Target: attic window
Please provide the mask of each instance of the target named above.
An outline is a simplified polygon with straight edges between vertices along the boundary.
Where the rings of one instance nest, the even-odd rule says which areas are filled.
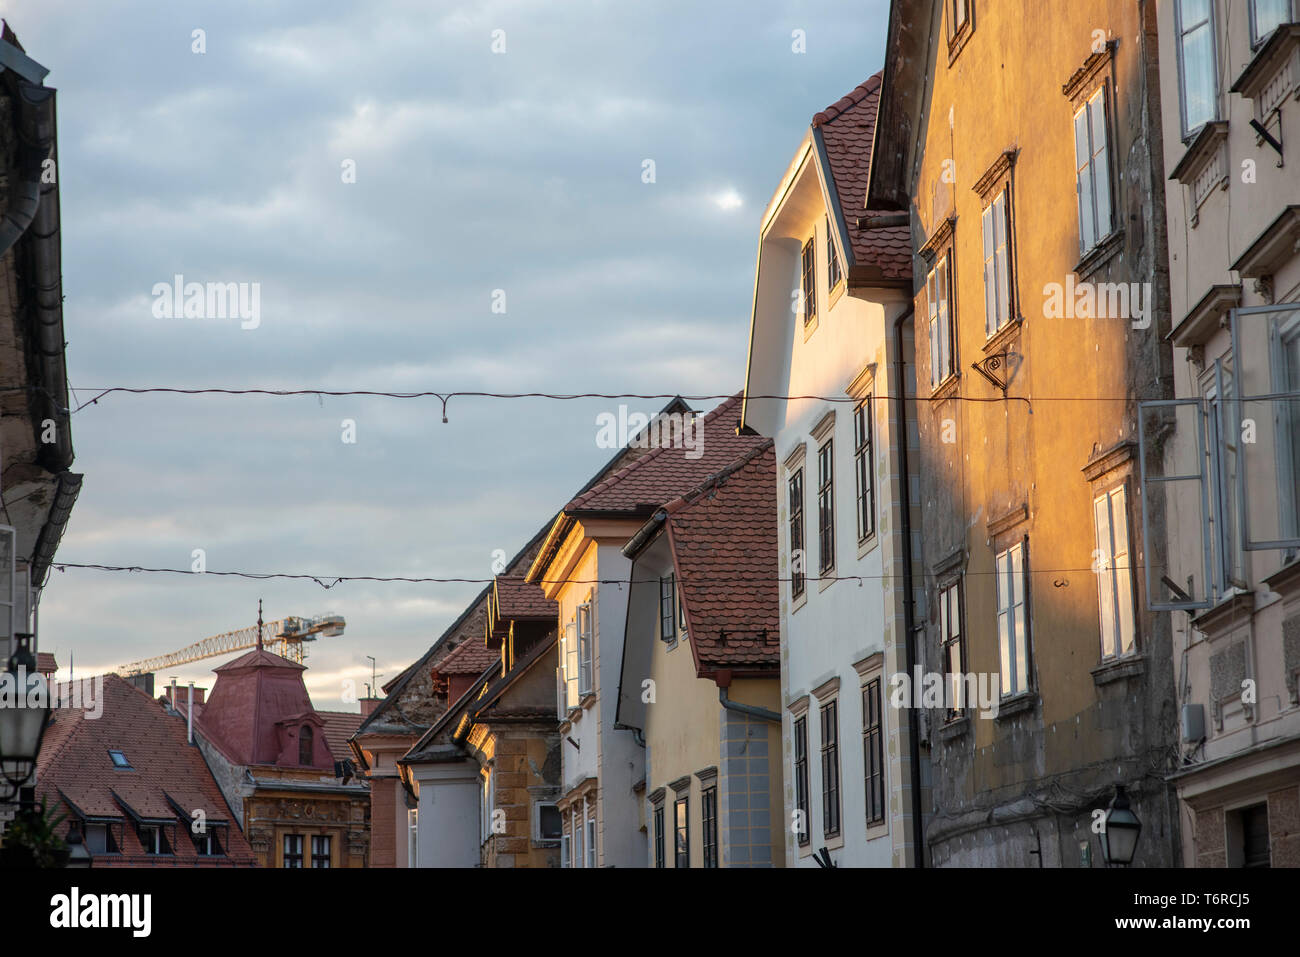
[[[303,725],[300,731],[298,743],[299,745],[299,765],[308,766],[313,764],[314,731],[309,725]]]
[[[115,768],[124,769],[133,769],[129,761],[122,750],[109,749],[109,755]]]

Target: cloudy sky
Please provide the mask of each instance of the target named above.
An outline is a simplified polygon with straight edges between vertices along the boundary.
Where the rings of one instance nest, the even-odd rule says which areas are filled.
[[[812,115],[880,68],[887,2],[485,2],[270,0],[213,2],[8,0],[5,18],[59,92],[59,144],[69,376],[79,402],[110,386],[420,391],[726,393],[742,387],[758,220]],[[321,574],[489,578],[495,549],[513,554],[611,454],[597,445],[596,416],[617,402],[454,399],[445,425],[437,400],[114,395],[75,414],[72,436],[85,485],[57,558],[70,562],[189,568],[194,549],[205,550],[208,569]],[[318,707],[343,707],[344,680],[370,681],[369,654],[389,678],[423,652],[481,586],[295,582],[115,573],[55,570],[41,606],[41,646],[84,675],[254,623],[259,596],[269,618],[334,612],[346,616],[346,635],[311,646],[307,679]],[[156,318],[152,289],[179,274],[187,281],[259,283],[260,324],[245,330],[238,319]],[[216,658],[158,674],[210,686]],[[805,31],[806,54],[792,52],[794,30]],[[356,443],[344,443],[343,419],[355,420]],[[504,290],[506,313],[492,311],[494,290]],[[643,183],[644,160],[654,160],[654,183]]]

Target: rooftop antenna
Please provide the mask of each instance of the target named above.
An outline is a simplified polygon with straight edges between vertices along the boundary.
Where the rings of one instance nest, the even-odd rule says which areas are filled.
[[[377,687],[376,664],[376,659],[372,656],[367,655],[366,657],[370,662],[372,666],[372,681],[368,687],[368,697],[372,697],[374,694],[374,688]]]
[[[259,598],[257,641],[257,649],[259,652],[263,650],[263,624],[262,599]]]

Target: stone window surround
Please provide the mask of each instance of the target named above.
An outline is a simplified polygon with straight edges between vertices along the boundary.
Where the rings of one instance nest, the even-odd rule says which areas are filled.
[[[789,481],[795,471],[803,470],[804,502],[803,514],[804,560],[804,588],[800,595],[791,599],[790,614],[792,615],[807,603],[809,594],[807,576],[807,522],[808,514],[806,505],[807,479],[806,459],[807,455],[807,441],[801,440],[791,451],[783,462],[785,471],[781,499],[784,515],[782,523],[788,547],[789,525],[790,516],[788,512]],[[793,566],[789,570],[793,578]],[[791,586],[793,582],[786,582],[787,586]]]
[[[887,688],[883,673],[884,663],[884,651],[877,651],[857,662],[853,666],[859,677],[859,695],[861,696],[870,681],[881,679],[881,727],[880,732],[884,741],[888,740],[889,729],[887,719],[889,711],[887,704]],[[888,836],[890,832],[890,815],[886,809],[883,822],[873,825],[867,824],[865,840],[869,841]],[[888,749],[886,746],[883,750],[882,773],[884,778],[883,792],[887,806],[890,791]]]
[[[1143,553],[1139,527],[1133,520],[1134,503],[1134,468],[1138,452],[1138,444],[1130,439],[1122,439],[1104,450],[1096,451],[1082,469],[1085,478],[1089,483],[1091,500],[1122,486],[1125,491],[1126,512],[1125,517],[1129,556],[1131,585],[1130,590],[1133,600],[1134,648],[1129,654],[1119,653],[1109,658],[1102,658],[1090,671],[1097,686],[1128,678],[1140,678],[1145,672],[1145,643],[1142,631],[1142,611],[1140,603],[1140,585],[1136,572],[1137,564],[1133,556]]]
[[[1007,195],[1008,293],[1012,300],[1008,308],[1009,317],[1006,323],[991,335],[987,335],[983,350],[986,354],[1000,350],[1009,340],[1017,335],[1024,320],[1020,310],[1021,298],[1019,293],[1018,244],[1016,237],[1017,214],[1015,192],[1015,170],[1020,149],[1014,147],[1003,150],[971,189],[980,199],[981,219],[984,210],[1003,189]],[[983,251],[981,247],[981,264],[983,259]]]
[[[1109,234],[1098,237],[1092,248],[1084,252],[1073,271],[1084,281],[1118,253],[1122,245],[1123,230],[1118,213],[1122,206],[1122,198],[1120,194],[1123,178],[1116,175],[1115,160],[1118,151],[1115,88],[1115,52],[1119,44],[1118,38],[1109,37],[1100,51],[1093,52],[1062,87],[1062,93],[1070,102],[1071,110],[1075,113],[1087,103],[1098,90],[1102,90],[1107,142],[1107,176],[1109,181],[1112,224]]]
[[[843,803],[844,794],[843,765],[842,716],[838,707],[841,681],[840,676],[836,675],[824,681],[812,690],[811,695],[818,703],[818,767],[820,772],[821,737],[820,730],[821,709],[832,702],[836,702],[836,748],[838,781],[839,819],[839,833],[833,837],[825,838],[823,829],[823,844],[828,851],[843,848],[845,832]],[[810,769],[812,765],[811,742],[808,755]],[[810,788],[810,803],[814,797]],[[822,788],[825,789],[825,781],[821,781]],[[809,817],[813,816],[809,808]],[[810,840],[809,847],[814,843]],[[811,729],[811,715],[809,719]]]

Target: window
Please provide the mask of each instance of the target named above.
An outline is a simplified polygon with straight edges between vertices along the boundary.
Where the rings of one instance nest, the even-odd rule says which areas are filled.
[[[816,319],[815,253],[814,240],[810,238],[804,245],[802,251],[802,276],[801,281],[803,316],[805,327]]]
[[[585,866],[584,833],[583,821],[580,811],[575,808],[572,814],[572,825],[574,841],[573,846],[573,855],[574,867],[580,868]]]
[[[571,840],[570,831],[567,826],[562,834],[561,845],[561,868],[569,868],[574,866],[571,854]]]
[[[947,0],[950,11],[951,33],[956,34],[969,23],[970,9],[970,0]]]
[[[661,639],[666,642],[676,641],[676,632],[677,614],[675,606],[676,597],[675,576],[671,574],[660,578],[660,601]]]
[[[689,798],[682,798],[674,801],[675,821],[675,868],[689,868],[689,822],[688,818]]]
[[[828,277],[828,290],[834,290],[841,280],[842,276],[834,235],[829,217],[826,220],[827,273]]]
[[[1010,268],[1010,247],[1009,188],[1004,186],[984,208],[982,213],[983,257],[986,316],[986,336],[991,337],[1012,319]]]
[[[882,706],[881,701],[882,680],[878,677],[867,682],[862,691],[863,715],[863,743],[866,821],[869,826],[881,824],[885,821]]]
[[[677,624],[679,637],[682,641],[688,639],[686,617],[684,605],[682,598],[680,584],[676,590],[676,596],[678,620]]]
[[[946,682],[951,704],[946,717],[953,719],[962,716],[966,703],[964,699],[965,679],[964,647],[962,621],[961,583],[959,579],[941,590],[938,597],[939,625],[939,634],[945,670]]]
[[[951,305],[951,259],[946,253],[939,257],[927,278],[927,294],[929,314],[929,332],[931,367],[931,388],[935,388],[951,376],[956,374],[957,366],[955,326]]]
[[[283,867],[288,868],[296,868],[301,869],[303,865],[303,837],[299,835],[285,835],[283,841]]]
[[[1132,653],[1135,642],[1134,602],[1129,545],[1126,488],[1122,486],[1094,498],[1096,541],[1093,566],[1098,578],[1100,610],[1102,660]]]
[[[705,789],[702,793],[702,836],[703,868],[718,868],[717,829],[717,786]]]
[[[211,826],[203,834],[192,834],[197,855],[202,856],[218,856],[223,853],[215,831]]]
[[[803,595],[805,588],[804,542],[803,491],[803,469],[799,468],[792,473],[788,482],[789,510],[789,531],[791,563],[791,595],[793,600]]]
[[[562,817],[557,805],[553,803],[538,803],[534,805],[536,812],[536,821],[535,840],[548,842],[560,840],[563,828]]]
[[[311,839],[311,866],[315,869],[328,869],[331,865],[331,837],[326,835],[314,835]]]
[[[1293,17],[1292,8],[1293,0],[1250,0],[1251,36],[1252,47],[1259,47],[1278,26],[1291,22]]]
[[[834,699],[821,706],[820,712],[821,732],[821,762],[823,801],[823,828],[825,837],[830,838],[838,835],[840,831],[840,802],[838,744],[837,700]]]
[[[592,603],[589,599],[577,608],[577,628],[579,644],[579,693],[582,697],[594,691],[593,650]]]
[[[114,768],[123,769],[133,769],[123,751],[119,750],[111,749],[108,752]]]
[[[480,774],[480,833],[481,843],[486,841],[493,835],[493,817],[492,784],[490,773]]]
[[[828,440],[818,451],[818,521],[819,543],[819,572],[823,574],[834,569],[835,564],[834,547],[835,530],[834,525],[833,474],[833,441]]]
[[[1026,594],[1025,543],[1021,542],[997,554],[996,561],[998,624],[1001,664],[1001,695],[1006,696],[1014,695],[1028,690],[1028,630]]]
[[[110,827],[105,823],[87,823],[83,829],[83,838],[84,844],[89,853],[94,854],[117,853],[118,849]]]
[[[875,510],[872,411],[874,405],[870,396],[855,408],[854,415],[855,450],[855,463],[858,539],[861,543],[875,533]]]
[[[597,867],[596,821],[594,808],[587,808],[586,813],[586,829],[587,867],[592,868]]]
[[[665,868],[665,810],[662,804],[654,806],[653,816],[654,826],[654,867],[659,868]]]
[[[1076,187],[1078,200],[1080,253],[1085,255],[1112,232],[1112,211],[1111,180],[1109,162],[1106,90],[1104,85],[1078,109],[1074,118],[1074,127],[1076,150]]]
[[[1238,439],[1241,431],[1233,425],[1236,416],[1233,410],[1233,376],[1229,360],[1215,359],[1213,372],[1204,385],[1206,440],[1209,474],[1208,491],[1212,529],[1210,547],[1211,590],[1214,595],[1221,596],[1240,580],[1241,556],[1238,529],[1240,522],[1237,505]]]
[[[418,867],[418,808],[407,809],[408,851],[408,867],[413,868]]]
[[[580,696],[579,691],[580,650],[578,646],[577,623],[575,618],[566,624],[560,646],[560,666],[557,671],[558,679],[558,713],[562,720],[569,711],[578,706]]]
[[[1175,0],[1178,44],[1177,50],[1180,81],[1180,96],[1183,138],[1190,139],[1205,123],[1217,119],[1217,74],[1213,8],[1213,0]]]
[[[1228,812],[1225,822],[1228,834],[1228,866],[1243,868],[1269,868],[1271,864],[1269,822],[1266,803]]]
[[[304,725],[300,728],[298,743],[299,749],[298,761],[299,765],[308,766],[313,765],[313,756],[314,736],[313,729],[309,726]]]
[[[799,846],[807,846],[810,841],[810,830],[808,820],[809,794],[807,716],[799,716],[793,724],[794,750],[795,805],[798,829],[797,838]]]
[[[147,855],[167,855],[172,852],[163,832],[163,828],[158,825],[141,825],[138,830],[139,839]]]

